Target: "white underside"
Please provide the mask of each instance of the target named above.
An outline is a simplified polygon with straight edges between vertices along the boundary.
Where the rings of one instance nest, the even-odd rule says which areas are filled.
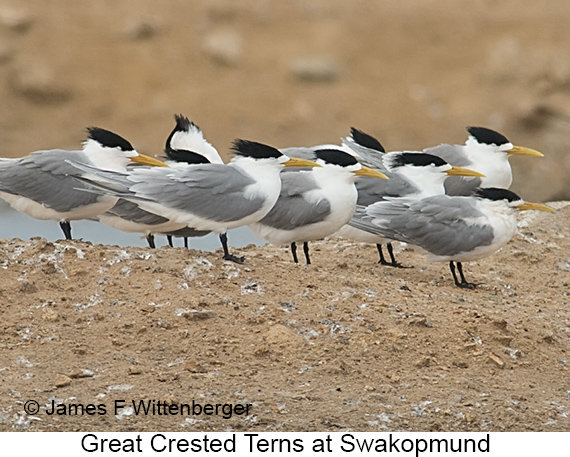
[[[146,236],[150,234],[162,234],[176,231],[185,227],[185,225],[169,221],[159,224],[149,225],[126,220],[116,216],[104,215],[99,216],[99,221],[109,226],[122,231],[132,233],[140,233]]]
[[[373,244],[384,244],[393,241],[389,239],[376,234],[371,233],[348,225],[344,225],[341,229],[336,232],[335,235],[338,236],[355,241]]]
[[[79,207],[67,212],[58,212],[39,203],[24,197],[2,192],[0,192],[0,197],[10,204],[16,210],[36,219],[43,220],[67,221],[87,219],[97,216],[111,209],[117,203],[118,197],[105,196],[101,198],[99,202],[89,205]]]

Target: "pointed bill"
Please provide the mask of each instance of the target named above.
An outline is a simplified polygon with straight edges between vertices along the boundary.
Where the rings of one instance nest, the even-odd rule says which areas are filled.
[[[551,212],[555,212],[556,210],[546,205],[545,205],[538,203],[524,202],[523,204],[517,207],[517,209],[521,211],[528,210],[546,211]]]
[[[543,157],[545,156],[541,153],[535,150],[528,148],[516,146],[512,146],[514,147],[506,152],[510,155],[523,155],[528,156]]]
[[[143,165],[161,167],[168,167],[168,165],[163,162],[159,160],[142,154],[138,154],[138,155],[130,158],[130,160],[136,163]]]
[[[451,176],[461,176],[478,177],[483,178],[486,176],[485,175],[476,171],[465,168],[452,166],[452,168],[451,169],[446,171],[447,174]]]
[[[379,171],[366,167],[362,166],[361,169],[360,169],[353,173],[358,176],[373,177],[383,179],[388,179],[388,176],[387,176]]]

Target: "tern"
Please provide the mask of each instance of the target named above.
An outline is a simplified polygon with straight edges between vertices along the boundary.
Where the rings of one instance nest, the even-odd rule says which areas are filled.
[[[440,195],[427,197],[410,203],[396,199],[379,202],[367,207],[357,207],[358,218],[355,224],[358,228],[415,245],[427,255],[427,260],[431,262],[448,261],[455,285],[461,288],[476,288],[475,284],[467,282],[463,273],[462,262],[471,261],[489,256],[505,245],[516,232],[516,212],[528,210],[555,211],[544,204],[525,202],[512,191],[499,188],[480,188],[475,190],[472,196],[456,196]],[[460,277],[460,281],[456,274],[456,266]]]
[[[425,149],[423,152],[439,156],[451,165],[465,167],[479,172],[485,175],[485,178],[449,177],[445,183],[446,195],[470,195],[473,190],[478,187],[494,187],[508,189],[513,181],[512,172],[509,160],[509,156],[516,155],[543,157],[542,153],[532,149],[513,145],[505,136],[493,130],[482,127],[467,127],[469,135],[465,145],[457,145],[445,144]]]
[[[383,166],[385,173],[390,179],[381,181],[364,177],[356,179],[356,186],[358,193],[357,205],[368,206],[387,199],[401,198],[410,201],[417,200],[428,196],[445,194],[444,183],[448,176],[462,176],[485,177],[480,173],[460,167],[453,167],[439,157],[430,154],[407,152],[389,152],[381,156]],[[350,222],[339,230],[338,235],[357,241],[376,244],[380,258],[379,263],[394,267],[403,267],[395,258],[392,245],[390,239],[356,228],[357,220],[361,213],[354,215]],[[382,251],[382,244],[386,244],[391,261],[386,261]]]
[[[170,245],[172,246],[172,236],[195,237],[208,235],[209,231],[201,231],[195,230],[143,209],[135,202],[130,201],[120,198],[115,206],[99,217],[100,222],[120,230],[133,233],[143,233],[150,248],[155,248],[154,234],[166,234]],[[166,155],[166,164],[170,167],[186,167],[190,165],[212,163],[224,163],[217,151],[210,143],[206,141],[200,128],[183,115],[175,115],[175,126],[167,138],[164,151]],[[184,243],[187,247],[187,239]]]
[[[314,161],[321,167],[314,167],[308,170],[290,171],[284,170],[281,174],[282,185],[278,200],[266,216],[250,226],[255,235],[277,245],[290,244],[294,262],[299,263],[296,252],[297,244],[302,242],[307,265],[311,263],[308,242],[324,238],[332,234],[349,221],[355,210],[357,199],[357,193],[354,183],[357,176],[367,176],[375,179],[387,177],[383,173],[364,167],[352,156],[338,149],[314,150]]]
[[[9,203],[15,209],[36,219],[58,221],[66,239],[72,240],[70,221],[93,218],[110,209],[117,202],[117,197],[86,192],[91,186],[79,183],[69,175],[77,172],[76,168],[67,162],[71,161],[104,170],[123,172],[130,162],[146,165],[165,166],[161,161],[139,154],[128,141],[113,132],[97,127],[87,128],[88,136],[82,150],[73,151],[58,149],[36,151],[22,158],[0,158],[0,197]]]
[[[143,209],[197,230],[212,231],[219,234],[224,253],[224,259],[243,264],[243,259],[230,254],[227,245],[227,230],[256,222],[264,217],[271,209],[277,200],[281,187],[280,171],[284,167],[313,167],[318,165],[309,161],[287,157],[273,147],[259,143],[245,140],[235,140],[233,147],[235,154],[229,164],[207,164],[168,168],[134,168],[125,172],[107,172],[80,164],[72,164],[84,172],[78,179],[92,184],[103,191],[136,203]]]

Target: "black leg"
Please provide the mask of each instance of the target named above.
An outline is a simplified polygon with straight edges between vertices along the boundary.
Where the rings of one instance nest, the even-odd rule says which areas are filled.
[[[304,242],[303,247],[304,255],[305,253],[306,263],[308,265],[312,264],[311,263],[309,255],[309,247],[308,242]]]
[[[383,265],[389,265],[389,263],[385,260],[381,244],[376,244],[377,249],[379,254],[379,263]]]
[[[294,262],[294,263],[298,263],[298,260],[296,251],[297,249],[296,242],[292,242],[290,246]]]
[[[455,270],[455,266],[453,261],[450,261],[449,265],[453,276],[455,284],[457,287],[469,289],[473,289],[477,286],[475,284],[467,282],[464,276],[461,262],[456,262],[457,264],[457,271],[458,269],[460,275],[461,281],[458,280]]]
[[[224,253],[223,259],[231,261],[239,264],[243,264],[244,262],[244,257],[238,257],[230,254],[228,249],[227,242],[227,235],[224,231],[219,237],[222,244],[223,249]]]
[[[408,268],[397,261],[396,261],[393,250],[392,242],[388,242],[390,243],[387,243],[387,248],[391,259],[391,263],[389,265],[396,268]]]
[[[184,246],[187,250],[189,246],[189,244],[188,237],[184,237]]]
[[[152,234],[148,234],[150,235],[147,235],[146,239],[149,246],[149,247],[154,249],[156,247],[155,244],[154,239],[154,235]]]
[[[64,234],[66,240],[72,240],[71,231],[71,226],[69,222],[68,221],[64,221],[59,223],[62,230]]]
[[[166,238],[167,236],[167,241],[170,247],[174,247],[173,244],[173,239],[171,235],[167,235]]]

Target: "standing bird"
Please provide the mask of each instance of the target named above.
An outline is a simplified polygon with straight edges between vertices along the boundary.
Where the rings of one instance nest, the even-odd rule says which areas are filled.
[[[257,236],[277,245],[290,244],[294,262],[298,263],[296,252],[296,243],[302,242],[307,265],[310,262],[308,242],[324,238],[332,234],[349,221],[356,207],[357,193],[354,183],[357,176],[365,176],[387,179],[383,173],[364,167],[352,156],[337,149],[314,150],[315,162],[321,166],[306,170],[290,171],[284,170],[281,174],[282,185],[278,200],[266,216],[249,227]]]
[[[235,154],[229,164],[207,164],[170,168],[135,168],[121,173],[104,171],[80,164],[73,164],[79,169],[87,173],[76,178],[92,184],[103,191],[136,203],[143,209],[197,230],[213,231],[219,234],[224,253],[224,259],[243,264],[243,259],[230,254],[227,245],[227,230],[251,224],[263,218],[271,209],[277,200],[281,187],[280,171],[284,166],[305,167],[318,166],[312,162],[287,157],[274,148],[263,144],[244,140],[235,140],[233,147]]]
[[[444,183],[448,176],[465,176],[484,177],[479,173],[459,167],[453,167],[442,159],[430,154],[406,152],[392,152],[381,155],[383,168],[389,179],[384,182],[363,177],[356,178],[356,186],[358,193],[357,205],[365,207],[387,199],[401,198],[407,201],[419,200],[428,196],[444,194]],[[380,258],[379,263],[394,267],[403,267],[395,258],[392,245],[389,238],[356,228],[357,219],[363,213],[356,213],[348,223],[339,230],[338,235],[357,241],[376,244]],[[382,251],[382,244],[386,244],[391,261],[386,261]]]
[[[71,151],[58,149],[36,151],[24,158],[0,158],[0,197],[9,203],[15,209],[37,219],[58,221],[67,240],[72,239],[70,221],[92,218],[101,214],[111,208],[117,202],[117,197],[89,192],[91,186],[78,182],[69,175],[77,173],[77,169],[67,162],[71,161],[103,170],[120,172],[125,171],[128,164],[132,162],[146,165],[165,166],[162,162],[138,153],[129,142],[115,133],[96,127],[87,128],[88,137],[81,151]]]
[[[155,248],[154,234],[163,234],[167,236],[172,247],[172,236],[196,237],[208,235],[209,231],[199,231],[143,209],[135,202],[119,198],[115,206],[99,217],[100,222],[120,230],[133,233],[144,233],[149,247]],[[223,163],[216,149],[205,140],[199,127],[181,115],[175,115],[176,125],[168,137],[165,144],[166,164],[171,167],[187,167],[191,165],[213,163]]]
[[[482,127],[467,127],[469,137],[464,145],[458,145],[444,144],[426,149],[422,152],[435,155],[442,158],[451,165],[465,167],[479,172],[485,175],[485,178],[450,177],[446,180],[445,185],[446,195],[470,195],[475,188],[482,187],[494,187],[508,189],[512,182],[512,170],[508,159],[512,155],[522,155],[538,157],[544,157],[540,152],[530,149],[513,145],[506,137],[499,133],[490,129]]]
[[[497,188],[479,188],[470,196],[453,196],[443,195],[431,196],[411,203],[396,199],[379,202],[367,207],[357,207],[358,218],[355,226],[367,231],[415,245],[426,254],[430,262],[449,261],[449,265],[456,287],[475,289],[475,284],[467,282],[463,273],[462,262],[476,260],[490,255],[505,245],[514,235],[516,228],[516,215],[517,211],[532,210],[555,211],[546,205],[525,202],[517,195],[509,190]],[[455,263],[461,279],[457,279]]]

